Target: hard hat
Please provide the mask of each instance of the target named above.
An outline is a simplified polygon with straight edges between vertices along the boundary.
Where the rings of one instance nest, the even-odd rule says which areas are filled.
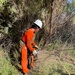
[[[38,19],[39,20],[37,20],[33,23],[35,24],[39,27],[42,28],[42,21]]]

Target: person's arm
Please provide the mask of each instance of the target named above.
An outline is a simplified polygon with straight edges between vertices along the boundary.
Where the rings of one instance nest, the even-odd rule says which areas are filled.
[[[27,39],[26,43],[28,48],[30,51],[34,51],[35,49],[35,47],[34,49],[32,45],[32,41],[34,34],[32,32],[28,32],[27,35]]]
[[[36,44],[33,40],[32,42],[32,45],[35,46],[36,46]]]
[[[33,40],[32,42],[33,46],[37,49],[39,48]]]

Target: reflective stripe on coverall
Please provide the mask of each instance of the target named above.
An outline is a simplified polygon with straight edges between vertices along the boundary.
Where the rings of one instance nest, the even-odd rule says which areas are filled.
[[[29,49],[31,53],[36,49],[32,47],[36,45],[34,41],[33,40],[33,39],[35,35],[35,29],[31,28],[25,32],[22,38],[22,41],[25,42],[25,43],[22,48],[22,52],[21,63],[22,69],[24,73],[28,73],[29,71],[28,66],[27,68],[28,64],[28,56],[27,58],[28,53],[28,49]],[[34,65],[34,58],[31,54],[32,59],[31,64],[32,68]]]

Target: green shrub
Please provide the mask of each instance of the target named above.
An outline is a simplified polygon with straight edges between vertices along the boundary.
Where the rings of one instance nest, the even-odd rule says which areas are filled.
[[[8,56],[4,51],[3,53],[3,49],[2,51],[0,47],[0,75],[19,75],[19,74],[17,70],[14,66],[11,65],[11,62]]]

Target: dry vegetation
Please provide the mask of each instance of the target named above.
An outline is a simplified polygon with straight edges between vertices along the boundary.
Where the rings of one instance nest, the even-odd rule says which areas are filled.
[[[30,0],[0,0],[0,74],[3,75],[18,75],[23,73],[21,73],[20,60],[20,55],[21,53],[19,51],[20,45],[20,41],[21,37],[24,32],[25,31],[32,25],[33,21],[39,18],[43,21],[43,29],[36,35],[36,39],[35,39],[37,44],[38,44],[41,49],[40,53],[38,55],[38,59],[36,62],[36,68],[30,72],[34,75],[75,75],[75,39],[75,0],[72,0],[72,3],[68,2],[68,0]],[[11,66],[11,70],[10,68]],[[17,71],[18,69],[18,73]]]

